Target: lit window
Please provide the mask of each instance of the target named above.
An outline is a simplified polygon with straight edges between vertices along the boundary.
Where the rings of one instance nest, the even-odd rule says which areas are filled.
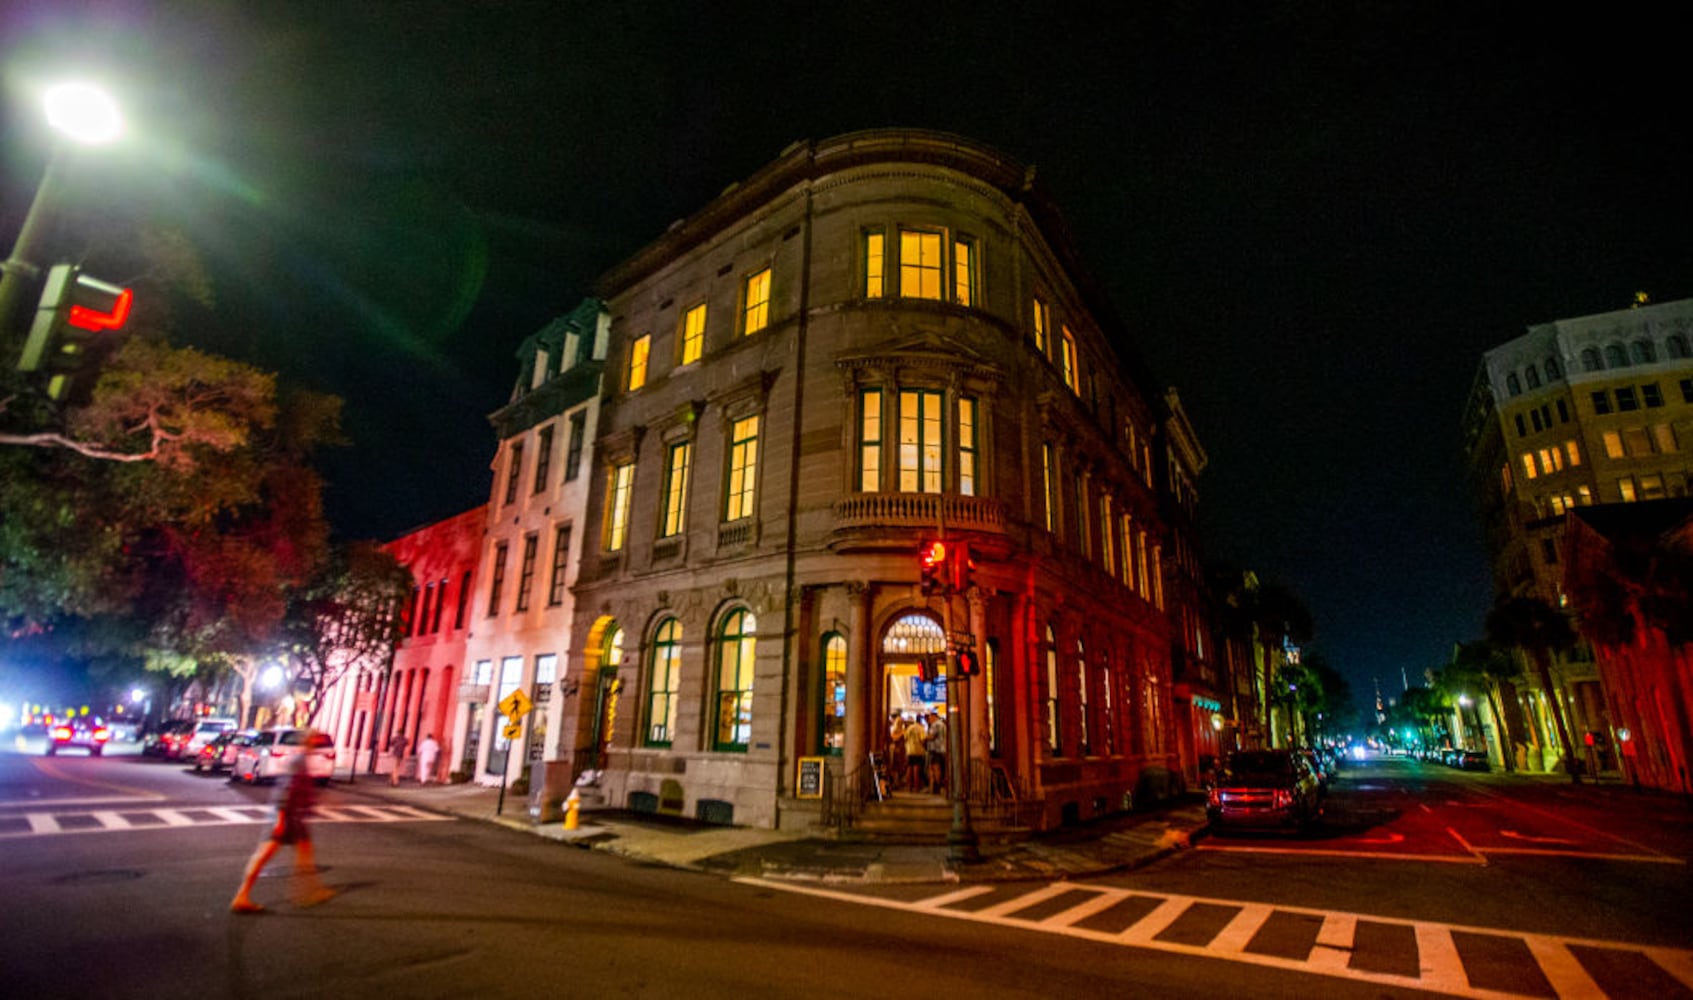
[[[880,488],[882,455],[882,391],[871,388],[860,393],[860,442],[859,489],[863,492],[878,492]]]
[[[771,287],[771,270],[767,268],[747,278],[744,290],[744,300],[743,331],[747,336],[766,328],[769,321],[769,307]]]
[[[680,534],[685,529],[685,515],[692,446],[691,442],[682,442],[671,446],[667,463],[664,514],[661,537],[669,537]]]
[[[1574,439],[1566,440],[1565,449],[1569,466],[1573,468],[1579,467],[1581,463],[1580,453],[1577,441]]]
[[[905,390],[900,393],[900,492],[939,493],[942,488],[941,463],[941,416],[942,394],[934,391]]]
[[[974,305],[974,275],[975,263],[972,243],[964,240],[955,240],[954,245],[954,300],[958,305],[969,306]]]
[[[1624,477],[1618,481],[1619,491],[1623,502],[1633,502],[1636,500],[1635,485],[1631,477]]]
[[[1115,522],[1112,497],[1107,493],[1101,496],[1100,523],[1101,553],[1103,566],[1106,572],[1114,576],[1116,575],[1116,563],[1113,530]]]
[[[620,551],[625,545],[630,504],[634,464],[630,462],[616,466],[608,470],[605,546],[607,551]]]
[[[515,606],[515,611],[522,612],[527,610],[532,592],[539,537],[533,534],[525,536],[523,551],[520,564],[520,571]]]
[[[977,403],[976,399],[965,397],[958,401],[959,443],[959,491],[962,495],[971,496],[976,495],[976,483],[978,474]]]
[[[650,746],[669,746],[673,742],[676,722],[679,684],[681,648],[681,625],[675,618],[669,618],[658,628],[653,645],[647,712],[646,744]]]
[[[1120,535],[1122,552],[1121,567],[1121,575],[1124,585],[1132,589],[1134,585],[1134,572],[1132,548],[1131,540],[1133,536],[1133,524],[1131,515],[1124,513],[1121,518],[1121,528]]]
[[[1671,454],[1679,451],[1678,442],[1673,426],[1668,424],[1656,424],[1651,427],[1658,453]]]
[[[1051,443],[1043,443],[1042,449],[1043,471],[1043,485],[1045,524],[1046,530],[1050,533],[1056,533],[1058,524],[1057,507],[1058,496],[1056,488],[1056,457],[1054,447]]]
[[[902,297],[940,300],[942,296],[942,246],[940,233],[902,231],[900,251],[900,293]]]
[[[1079,750],[1081,755],[1086,756],[1091,753],[1091,745],[1089,723],[1089,694],[1090,680],[1087,667],[1085,648],[1081,639],[1077,639],[1076,644],[1078,691],[1077,705],[1078,709],[1077,715],[1079,726]]]
[[[757,462],[759,417],[753,416],[735,422],[732,427],[728,489],[726,498],[725,521],[732,521],[751,516],[754,512],[755,486]]]
[[[1583,506],[1590,506],[1593,502],[1592,492],[1590,487],[1586,485],[1580,485],[1577,489],[1580,504]]]
[[[1049,355],[1049,327],[1050,319],[1048,306],[1038,297],[1033,300],[1033,335],[1036,348],[1044,355]]]
[[[1537,478],[1538,472],[1532,453],[1524,453],[1521,457],[1523,464],[1526,477],[1531,480]]]
[[[690,309],[685,313],[682,328],[680,364],[687,365],[697,361],[701,357],[707,313],[706,304],[700,304]]]
[[[1543,471],[1549,474],[1555,472],[1562,471],[1562,452],[1556,448],[1544,448],[1539,450],[1540,463]]]
[[[1663,499],[1667,496],[1663,476],[1657,473],[1642,474],[1639,480],[1640,490],[1640,499],[1645,500],[1654,500]]]
[[[1045,632],[1045,644],[1044,648],[1046,684],[1046,742],[1049,753],[1056,756],[1062,752],[1059,696],[1060,688],[1055,636],[1051,626],[1047,626]]]
[[[885,287],[885,270],[884,235],[880,232],[865,233],[865,293],[868,298],[883,298]]]
[[[1623,428],[1623,439],[1625,452],[1631,456],[1645,456],[1652,454],[1652,449],[1646,426]]]
[[[627,389],[633,391],[642,388],[646,382],[651,340],[651,335],[643,335],[632,343],[628,366]]]
[[[492,567],[487,615],[491,617],[498,613],[501,599],[505,575],[508,550],[508,544],[502,541],[497,543],[495,547]]]
[[[1602,437],[1607,457],[1614,459],[1623,458],[1625,454],[1620,433],[1616,431],[1604,431]]]
[[[718,641],[718,681],[714,749],[721,751],[745,751],[750,743],[750,737],[756,644],[756,619],[750,611],[736,610],[725,619]]]
[[[1087,478],[1078,477],[1074,480],[1075,486],[1075,503],[1077,515],[1075,529],[1077,547],[1085,559],[1091,555],[1090,525],[1091,505]]]
[[[847,642],[839,634],[831,634],[824,639],[821,703],[822,717],[818,728],[822,751],[834,755],[844,754],[846,729]]]
[[[1074,392],[1079,393],[1077,348],[1075,338],[1067,326],[1062,329],[1061,348],[1061,370],[1064,384]]]

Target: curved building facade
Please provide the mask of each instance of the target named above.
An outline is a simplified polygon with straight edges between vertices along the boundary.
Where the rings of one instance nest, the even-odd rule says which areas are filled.
[[[1128,341],[1083,270],[1056,211],[1028,169],[987,148],[949,135],[883,130],[796,145],[603,277],[595,290],[611,318],[572,626],[571,685],[558,748],[576,772],[594,768],[606,803],[750,825],[802,826],[878,795],[870,776],[894,716],[938,711],[962,734],[976,795],[1009,804],[1022,823],[1048,827],[1122,809],[1136,796],[1163,795],[1179,780],[1172,712],[1172,609],[1166,607],[1165,396],[1117,346]],[[948,545],[947,586],[923,587],[918,551],[936,539]],[[981,674],[947,683],[949,652],[972,651]]]

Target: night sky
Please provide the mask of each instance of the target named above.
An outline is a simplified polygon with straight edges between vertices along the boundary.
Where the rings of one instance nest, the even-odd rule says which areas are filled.
[[[27,87],[55,67],[89,67],[122,91],[140,138],[86,166],[76,212],[135,214],[183,228],[208,260],[218,289],[216,310],[183,314],[177,340],[252,362],[347,399],[346,428],[355,443],[329,460],[331,516],[346,536],[388,538],[484,502],[495,441],[486,417],[509,396],[518,342],[588,294],[594,278],[796,141],[874,127],[924,127],[968,135],[1035,165],[1158,380],[1177,387],[1212,462],[1200,481],[1209,555],[1289,585],[1313,610],[1319,647],[1365,697],[1377,677],[1389,694],[1480,632],[1491,591],[1461,454],[1458,420],[1482,352],[1539,322],[1626,307],[1638,289],[1660,302],[1693,295],[1687,36],[1650,9],[1612,3],[1560,22],[1539,5],[1452,3],[1127,4],[1107,22],[1038,4],[434,3],[53,3],[0,3],[5,105],[0,124],[0,237],[14,235],[46,154]]]

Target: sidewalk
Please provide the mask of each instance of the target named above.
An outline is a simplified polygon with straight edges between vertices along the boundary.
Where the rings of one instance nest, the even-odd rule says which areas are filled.
[[[334,785],[337,790],[506,826],[576,847],[606,851],[645,862],[720,875],[855,884],[1079,879],[1142,866],[1190,845],[1207,827],[1203,804],[1196,798],[1179,799],[1152,810],[1104,819],[1080,827],[1055,831],[1018,844],[983,844],[980,863],[953,862],[947,845],[907,845],[834,840],[792,832],[706,824],[686,819],[610,810],[580,814],[578,830],[565,830],[562,822],[532,823],[525,797],[507,793],[498,815],[499,789],[467,784],[422,786],[410,781],[391,788],[385,776],[373,775]]]

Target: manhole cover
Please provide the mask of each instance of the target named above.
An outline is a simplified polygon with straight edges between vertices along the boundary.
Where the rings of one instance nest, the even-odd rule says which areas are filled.
[[[57,884],[111,883],[135,880],[144,876],[141,870],[121,869],[110,869],[68,874],[52,881]]]

